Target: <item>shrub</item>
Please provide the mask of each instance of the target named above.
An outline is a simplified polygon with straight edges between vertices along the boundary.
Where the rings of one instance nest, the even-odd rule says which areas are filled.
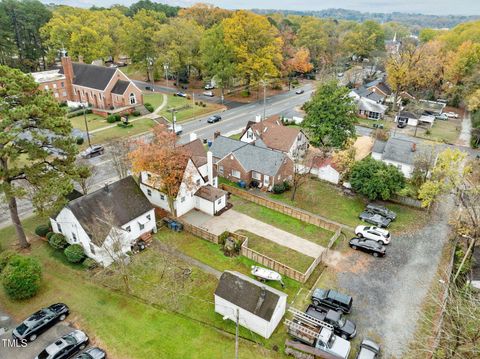
[[[112,123],[116,122],[115,116],[113,115],[109,115],[106,120],[107,120],[108,123]]]
[[[150,103],[144,103],[144,107],[150,112],[153,112],[154,110],[153,104],[152,106]]]
[[[13,299],[24,299],[32,297],[37,293],[40,287],[41,277],[41,266],[37,259],[30,257],[17,255],[10,259],[7,265],[2,272],[2,283],[7,295]]]
[[[52,232],[48,232],[46,235],[47,240],[51,240],[49,239],[56,233]]]
[[[115,117],[115,122],[117,122],[121,121],[121,116],[118,114],[113,115],[114,119]]]
[[[72,244],[74,245],[69,245],[64,251],[64,253],[68,261],[72,263],[78,263],[82,261],[85,255],[84,256],[84,251],[82,246],[78,244]]]
[[[288,181],[284,181],[283,184],[285,192],[286,191],[288,191],[291,187],[290,183]]]
[[[65,236],[59,233],[54,233],[49,240],[49,243],[53,248],[58,249],[64,249],[68,244],[65,238]]]
[[[50,225],[39,225],[35,228],[35,232],[38,236],[42,237],[46,237],[47,233],[51,231],[51,229]]]
[[[76,144],[78,145],[82,145],[84,142],[84,138],[80,136],[76,138]]]
[[[225,242],[229,235],[229,232],[228,231],[224,231],[218,238],[218,243],[222,245],[226,243]]]
[[[277,194],[281,194],[281,193],[285,192],[285,187],[283,183],[281,184],[275,184],[272,189],[273,193]]]
[[[135,118],[136,117],[140,116],[140,112],[137,110],[136,110],[132,112],[132,114]]]
[[[242,90],[240,93],[241,97],[248,97],[250,96],[250,92],[247,90]]]
[[[94,259],[86,257],[82,264],[82,265],[88,269],[93,269],[99,266],[98,265],[98,264]]]
[[[6,250],[0,253],[0,273],[1,273],[11,259],[12,258],[18,254],[14,251],[12,250]]]

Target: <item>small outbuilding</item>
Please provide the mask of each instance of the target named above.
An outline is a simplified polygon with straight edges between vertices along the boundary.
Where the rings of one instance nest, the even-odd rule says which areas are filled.
[[[233,271],[225,271],[221,276],[214,295],[215,299],[215,312],[235,322],[238,314],[238,321],[240,325],[266,338],[270,337],[282,319],[286,310],[287,298],[287,294],[266,285],[243,274]]]

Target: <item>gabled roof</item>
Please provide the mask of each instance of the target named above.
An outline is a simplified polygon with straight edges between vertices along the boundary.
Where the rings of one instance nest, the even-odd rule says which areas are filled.
[[[280,298],[288,295],[240,273],[233,271],[225,271],[221,276],[217,287],[215,291],[215,295],[267,321],[271,320]]]
[[[133,176],[129,176],[102,188],[67,203],[66,208],[70,209],[87,233],[95,229],[91,227],[103,222],[107,222],[113,226],[120,227],[151,210],[152,206],[132,177]]]
[[[112,89],[112,93],[120,95],[123,95],[128,87],[130,83],[129,81],[119,80],[118,80]]]
[[[187,153],[196,167],[200,167],[206,164],[207,162],[207,154],[205,148],[202,143],[200,139],[196,138],[198,139],[196,139],[181,146]]]
[[[366,99],[368,98],[361,97],[357,102],[358,109],[363,111],[367,111],[379,113],[383,114],[387,111],[387,107],[372,100]]]
[[[74,76],[73,83],[75,85],[101,90],[105,89],[117,70],[116,68],[112,68],[81,63],[72,62]],[[64,73],[63,66],[60,70],[60,73]]]
[[[405,118],[419,119],[421,117],[415,113],[411,111],[401,111],[398,113],[398,117]]]
[[[417,156],[426,150],[425,146],[419,143],[404,139],[400,138],[389,138],[386,142],[377,140],[374,145],[373,152],[377,152],[382,154],[382,160],[388,160],[393,161],[410,165],[413,165]]]
[[[224,136],[218,136],[214,141],[210,149],[214,157],[220,159],[224,157],[230,153],[233,152],[239,148],[247,145],[247,143],[229,138]]]
[[[366,99],[372,100],[376,102],[380,102],[384,100],[384,96],[383,96],[364,87],[360,87],[359,89],[354,89],[353,91],[361,97],[368,98]]]
[[[375,87],[388,96],[391,95],[392,91],[388,84],[386,83],[384,78],[382,77],[383,78],[379,78],[366,84],[365,87],[369,89],[370,88]]]
[[[202,198],[211,202],[213,202],[222,197],[228,194],[227,193],[227,192],[221,189],[209,185],[205,186],[201,186],[195,193],[195,196]]]

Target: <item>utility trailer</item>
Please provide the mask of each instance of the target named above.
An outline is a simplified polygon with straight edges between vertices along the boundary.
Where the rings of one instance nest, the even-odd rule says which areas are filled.
[[[295,340],[286,340],[286,354],[291,355],[298,359],[314,359],[318,358],[329,359],[347,359],[351,349],[350,342],[334,334],[334,330],[333,326],[294,308],[291,307],[287,310],[293,314],[293,319],[284,319],[288,334]]]

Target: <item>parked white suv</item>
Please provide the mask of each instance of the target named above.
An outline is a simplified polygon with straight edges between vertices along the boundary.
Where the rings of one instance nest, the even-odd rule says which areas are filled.
[[[365,238],[377,241],[385,245],[390,243],[391,237],[389,231],[373,226],[364,226],[360,225],[355,228],[355,235],[361,238]]]

